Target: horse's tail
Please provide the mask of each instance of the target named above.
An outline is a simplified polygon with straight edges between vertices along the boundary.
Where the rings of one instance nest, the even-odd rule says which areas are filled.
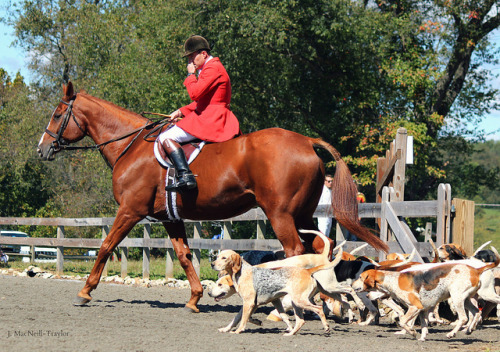
[[[381,250],[387,253],[388,249],[388,245],[367,228],[360,224],[358,215],[357,188],[347,165],[341,157],[339,152],[332,146],[321,139],[311,139],[313,146],[325,149],[332,155],[336,162],[336,169],[331,190],[332,192],[332,198],[331,203],[334,216],[339,223],[350,232],[360,239],[368,243],[376,249]]]

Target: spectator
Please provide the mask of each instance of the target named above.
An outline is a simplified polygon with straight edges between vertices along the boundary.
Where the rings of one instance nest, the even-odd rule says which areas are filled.
[[[9,259],[9,258],[6,254],[5,255],[1,249],[0,250],[0,263],[2,263],[7,264]]]
[[[318,205],[331,205],[331,190],[333,179],[332,175],[326,174],[323,189]],[[327,215],[331,213],[330,211],[325,211],[323,216],[318,216],[318,226],[319,230],[327,236],[329,236],[331,230],[332,224],[332,218]]]

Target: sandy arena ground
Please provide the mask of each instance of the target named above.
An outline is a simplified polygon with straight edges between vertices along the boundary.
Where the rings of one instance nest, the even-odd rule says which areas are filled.
[[[393,335],[399,328],[382,319],[382,325],[362,327],[355,324],[337,323],[329,316],[331,330],[327,334],[323,331],[320,321],[308,316],[306,323],[296,336],[284,338],[284,324],[265,320],[267,314],[272,310],[271,306],[259,308],[254,317],[264,321],[262,326],[248,325],[246,331],[239,335],[219,333],[217,329],[228,324],[240,307],[240,297],[233,297],[221,303],[215,303],[206,292],[199,305],[201,312],[197,314],[187,312],[183,308],[189,297],[190,290],[161,287],[148,288],[102,283],[93,294],[94,298],[90,305],[83,307],[72,306],[73,298],[84,285],[83,281],[47,279],[0,275],[0,347],[2,351],[210,351],[224,352],[251,351],[378,351],[412,352],[417,351],[481,351],[500,352],[500,324],[496,321],[488,321],[486,325],[468,336],[461,332],[455,339],[448,340],[445,335],[451,327],[431,327],[427,342],[420,342],[409,336]]]

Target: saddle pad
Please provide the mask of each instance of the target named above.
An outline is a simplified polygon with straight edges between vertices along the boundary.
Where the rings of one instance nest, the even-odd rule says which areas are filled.
[[[203,141],[199,143],[188,143],[181,146],[185,154],[189,165],[192,161],[194,161],[201,151],[201,150],[206,143],[207,142]],[[170,162],[170,160],[165,160],[162,156],[162,154],[159,148],[163,148],[158,138],[154,142],[154,153],[156,158],[161,165],[167,168],[173,168],[173,166]]]

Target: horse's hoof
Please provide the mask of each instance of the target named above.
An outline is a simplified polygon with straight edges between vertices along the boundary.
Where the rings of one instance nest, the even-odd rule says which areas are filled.
[[[90,295],[80,296],[80,294],[74,299],[73,304],[73,305],[77,306],[81,306],[85,305],[92,300],[92,297]]]
[[[188,304],[185,305],[184,310],[191,313],[199,313],[199,309],[194,305],[192,305],[188,303]]]

